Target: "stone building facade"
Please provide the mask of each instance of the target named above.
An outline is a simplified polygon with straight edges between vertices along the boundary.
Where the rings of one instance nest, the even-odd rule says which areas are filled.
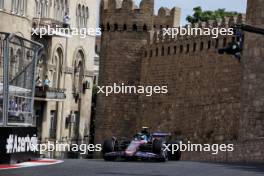
[[[35,106],[35,112],[36,122],[39,132],[39,139],[42,143],[49,141],[56,141],[68,143],[74,142],[85,143],[89,140],[89,132],[92,94],[93,80],[94,59],[95,53],[94,49],[95,41],[95,35],[90,34],[81,39],[79,35],[70,37],[64,34],[46,35],[42,36],[42,38],[38,35],[32,35],[32,28],[64,27],[63,19],[66,13],[70,16],[70,29],[75,28],[79,29],[84,28],[96,29],[96,18],[97,14],[96,9],[97,0],[4,0],[0,0],[0,31],[5,32],[12,32],[28,39],[38,41],[44,45],[44,51],[38,63],[37,74],[43,82],[46,76],[50,81],[48,90],[43,90],[42,88],[36,89]],[[10,58],[14,58],[14,63],[19,58],[16,50],[11,52]]]
[[[218,49],[226,47],[229,42],[237,40],[236,36],[221,36],[214,40],[211,36],[183,36],[176,39],[162,38],[155,32],[164,27],[179,27],[180,8],[167,9],[159,8],[158,15],[154,15],[154,0],[142,0],[139,8],[135,6],[132,0],[106,0],[101,3],[100,23],[102,28],[99,85],[113,85],[113,83],[131,85],[168,86],[168,94],[157,94],[150,97],[136,94],[112,94],[107,97],[102,94],[98,94],[96,122],[95,142],[100,143],[106,138],[114,135],[118,137],[129,137],[143,126],[149,126],[151,130],[171,132],[175,138],[196,143],[235,143],[235,149],[234,153],[223,153],[213,156],[202,153],[184,153],[182,158],[195,160],[230,161],[263,161],[264,152],[261,148],[263,141],[263,119],[261,112],[263,93],[260,86],[263,84],[261,66],[263,54],[263,42],[258,35],[246,34],[242,63],[232,55],[218,55]],[[247,22],[253,25],[263,27],[263,0],[248,0]],[[222,27],[227,28],[236,23],[245,23],[245,15],[238,16],[205,23],[193,24],[197,27]]]

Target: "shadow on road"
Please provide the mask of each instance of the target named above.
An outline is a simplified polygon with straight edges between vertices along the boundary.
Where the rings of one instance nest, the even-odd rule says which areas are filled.
[[[263,164],[259,164],[260,163],[256,164],[221,164],[218,166],[223,167],[227,169],[238,170],[248,171],[251,172],[260,173],[264,173],[264,162]]]

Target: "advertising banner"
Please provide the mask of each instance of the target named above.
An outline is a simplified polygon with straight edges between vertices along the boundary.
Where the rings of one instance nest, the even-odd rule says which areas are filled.
[[[37,153],[33,151],[35,151],[35,147],[38,141],[37,140],[37,128],[33,127],[1,127],[0,130],[0,160],[0,164],[7,163],[14,163],[32,160],[33,159],[37,157]]]

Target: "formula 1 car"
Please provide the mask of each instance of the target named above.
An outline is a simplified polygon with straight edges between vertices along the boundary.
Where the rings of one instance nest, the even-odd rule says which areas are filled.
[[[109,161],[113,161],[117,159],[134,160],[139,160],[137,159],[146,160],[153,160],[161,162],[164,162],[168,160],[180,160],[181,156],[181,152],[179,150],[172,152],[172,150],[166,150],[166,146],[173,146],[167,144],[178,144],[178,142],[169,142],[168,139],[171,135],[170,133],[165,133],[157,132],[150,134],[147,130],[147,128],[143,128],[142,132],[136,134],[132,140],[127,139],[123,138],[119,140],[113,136],[111,140],[105,140],[103,144],[102,151],[103,156],[104,160]]]

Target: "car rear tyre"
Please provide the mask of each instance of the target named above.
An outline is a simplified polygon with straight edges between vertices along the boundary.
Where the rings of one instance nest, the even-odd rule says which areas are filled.
[[[164,150],[164,142],[161,140],[154,140],[153,145],[153,153],[154,153],[160,156],[157,160],[157,161],[162,162],[166,162],[168,160],[168,156],[167,151]]]
[[[102,153],[103,151],[103,157],[105,161],[112,161],[116,160],[117,157],[113,156],[106,156],[107,152],[108,153],[114,152],[114,147],[115,147],[114,143],[116,143],[112,140],[105,140],[103,144]]]

